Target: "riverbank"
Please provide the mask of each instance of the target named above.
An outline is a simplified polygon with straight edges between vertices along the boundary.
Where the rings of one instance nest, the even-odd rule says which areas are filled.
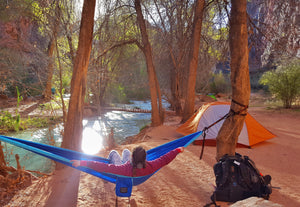
[[[272,177],[272,185],[276,187],[270,197],[270,203],[262,205],[265,206],[287,206],[292,207],[300,206],[300,175],[299,177],[300,164],[298,160],[300,156],[300,119],[299,112],[291,112],[284,110],[268,110],[264,107],[250,107],[249,112],[253,117],[269,130],[277,136],[253,147],[254,148],[237,148],[237,152],[244,155],[247,155],[254,160],[257,166],[263,174],[270,174]],[[138,186],[134,187],[130,202],[132,206],[202,206],[210,202],[210,197],[213,191],[213,187],[215,180],[212,168],[215,162],[215,156],[216,148],[212,146],[205,146],[203,159],[199,160],[201,146],[191,145],[186,148],[183,154],[179,154],[175,160],[167,166],[163,168],[146,182]],[[88,174],[77,171],[67,167],[64,171],[58,171],[52,176],[34,181],[33,185],[21,191],[12,198],[6,207],[21,206],[79,206],[114,206],[116,197],[114,191],[114,185]],[[125,145],[120,145],[115,149],[120,152],[125,148],[133,149],[136,145],[141,145],[148,149],[152,148],[182,136],[175,131],[180,124],[180,117],[169,114],[167,115],[164,125],[156,128],[147,128],[134,143]],[[119,206],[128,206],[128,200],[124,198],[119,198]],[[108,151],[103,151],[98,155],[106,157],[108,155]],[[218,202],[222,206],[228,206],[228,203]]]

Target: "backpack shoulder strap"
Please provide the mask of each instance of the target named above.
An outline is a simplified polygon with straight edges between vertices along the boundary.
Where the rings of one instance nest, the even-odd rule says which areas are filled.
[[[258,176],[260,180],[263,184],[267,184],[266,183],[263,176],[257,168],[253,160],[251,160],[248,156],[244,156],[245,160],[245,161],[255,172]]]

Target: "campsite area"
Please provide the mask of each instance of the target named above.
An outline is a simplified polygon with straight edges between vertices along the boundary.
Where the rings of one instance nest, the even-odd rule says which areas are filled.
[[[201,0],[187,1],[109,1],[83,0],[77,1],[55,0],[1,0],[0,8],[0,140],[14,145],[36,153],[35,159],[0,145],[0,207],[41,207],[80,207],[117,206],[189,206],[193,207],[204,206],[211,202],[210,198],[214,190],[215,180],[213,169],[216,159],[226,154],[234,154],[235,150],[232,140],[238,137],[250,97],[250,114],[276,137],[259,143],[250,148],[237,148],[236,152],[251,157],[262,174],[271,175],[274,188],[269,201],[257,199],[243,201],[248,206],[300,206],[299,146],[300,106],[299,98],[300,86],[299,35],[299,8],[295,0],[263,1],[234,0],[228,1]],[[188,120],[203,103],[207,103],[224,98],[231,103],[230,111],[237,116],[224,123],[224,130],[219,130],[218,154],[215,146],[205,146],[203,160],[199,159],[201,146],[191,144],[169,164],[150,177],[146,182],[134,187],[131,198],[116,198],[115,185],[99,178],[69,167],[74,159],[83,160],[85,155],[68,150],[84,151],[85,136],[94,141],[90,146],[101,146],[94,151],[101,157],[108,157],[109,150],[98,151],[102,147],[111,146],[108,141],[112,136],[118,145],[115,149],[121,152],[126,148],[131,150],[139,144],[148,149],[163,145],[160,149],[165,152],[169,150],[164,143],[183,137],[176,129]],[[44,165],[41,156],[60,161],[67,166],[61,168],[50,161]],[[146,113],[143,107],[125,108],[133,102],[149,103]],[[255,92],[262,92],[263,102],[256,100]],[[24,139],[11,133],[20,132],[28,133]],[[31,129],[40,129],[39,138],[35,137]],[[280,105],[270,105],[270,101],[280,101]],[[46,166],[51,168],[46,173],[41,169]],[[89,135],[89,124],[95,130]],[[126,129],[135,129],[134,133],[127,133]],[[42,167],[28,169],[40,163]],[[221,207],[231,203],[220,202]],[[199,96],[204,96],[207,100],[200,100]],[[119,137],[118,131],[126,131]],[[32,174],[43,175],[39,179]],[[232,206],[244,206],[238,202]],[[116,178],[124,177],[112,173]],[[19,139],[5,138],[5,135]],[[155,149],[153,154],[160,155]],[[132,174],[137,175],[133,167]],[[86,168],[77,168],[83,170],[91,170]]]
[[[272,176],[273,191],[269,200],[272,202],[261,201],[256,204],[250,203],[246,206],[286,206],[293,207],[300,206],[300,178],[299,174],[300,166],[299,160],[300,154],[300,119],[299,112],[289,110],[274,108],[269,109],[265,106],[254,103],[253,98],[248,111],[256,120],[273,133],[276,137],[253,146],[252,148],[237,148],[237,152],[243,155],[248,155],[255,163],[258,169],[264,174],[268,174]],[[216,148],[213,146],[205,146],[204,151],[203,160],[199,159],[201,146],[191,144],[171,163],[162,169],[143,184],[133,187],[133,192],[130,201],[130,206],[189,206],[193,207],[202,206],[210,202],[210,197],[214,189],[215,179],[212,166],[213,167],[215,160]],[[116,201],[114,189],[114,185],[91,175],[74,170],[69,167],[64,170],[55,172],[53,176],[43,178],[36,181],[29,187],[17,193],[6,206],[8,207],[33,206],[71,206],[85,207],[88,206],[114,206]],[[180,125],[180,117],[169,114],[167,115],[164,125],[156,128],[147,128],[135,137],[135,143],[131,144],[118,146],[117,149],[120,152],[125,148],[133,149],[136,145],[141,145],[148,149],[152,148],[182,136],[175,131]],[[118,198],[118,202],[119,206],[128,206],[128,198]],[[109,151],[103,151],[98,155],[103,156],[108,156]],[[228,206],[232,204],[223,202],[216,202],[222,206]]]

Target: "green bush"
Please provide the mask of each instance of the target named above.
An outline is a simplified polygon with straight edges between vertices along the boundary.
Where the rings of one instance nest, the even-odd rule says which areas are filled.
[[[40,117],[29,118],[31,117],[25,118],[20,119],[20,115],[18,114],[14,117],[10,112],[6,111],[0,111],[0,134],[4,134],[8,132],[16,132],[20,130],[25,130],[31,128],[44,128],[49,126],[49,124],[58,123],[60,122],[59,118],[55,119],[55,118],[48,120],[50,119],[46,117],[38,118]]]
[[[256,92],[262,90],[266,91],[269,89],[267,89],[268,87],[261,84],[260,83],[260,78],[262,77],[263,73],[263,72],[258,70],[258,71],[253,72],[249,74],[250,78],[251,91],[254,92]]]
[[[0,133],[3,133],[9,131],[14,131],[15,127],[14,128],[15,124],[15,120],[16,121],[14,117],[9,112],[5,111],[1,111],[0,114]]]
[[[231,86],[230,79],[229,75],[224,74],[220,71],[221,72],[212,75],[212,80],[210,84],[210,92],[213,93],[217,94],[218,93],[230,93],[231,91]]]
[[[300,62],[299,60],[295,60],[288,63],[280,65],[276,70],[272,70],[264,73],[260,79],[260,83],[267,86],[272,95],[276,96],[275,97],[283,102],[285,108],[290,108],[292,107],[292,103],[296,101],[300,94]]]
[[[124,91],[124,87],[120,84],[109,84],[108,88],[105,94],[105,100],[112,103],[128,103],[129,101]]]

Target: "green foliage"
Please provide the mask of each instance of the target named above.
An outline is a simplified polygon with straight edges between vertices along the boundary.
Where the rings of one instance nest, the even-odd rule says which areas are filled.
[[[19,105],[23,98],[20,94],[18,87],[16,87],[17,95],[17,106],[15,112],[15,116],[14,116],[10,113],[7,111],[1,111],[0,114],[0,134],[3,133],[11,131],[19,132],[17,131],[22,130],[29,128],[41,128],[45,127],[49,125],[49,121],[48,118],[32,118],[28,117],[28,119],[21,119],[21,117],[19,113]]]
[[[20,121],[21,119],[20,114],[17,114],[15,119],[14,128],[15,131],[18,132],[20,128]]]
[[[57,95],[55,95],[53,99],[49,102],[42,104],[39,105],[39,108],[49,111],[54,110],[61,110],[62,108],[60,101],[60,97]]]
[[[60,64],[62,71],[58,69],[55,70],[53,75],[52,82],[52,87],[56,88],[57,89],[57,93],[60,94],[60,89],[62,86],[62,94],[70,93],[70,89],[72,74],[72,69],[73,64],[71,59],[69,45],[66,37],[59,37],[57,41],[58,41],[60,58]],[[55,58],[55,62],[56,68],[59,68],[59,65],[58,58]],[[73,40],[75,39],[74,37]]]
[[[60,87],[62,87],[62,94],[64,94],[69,93],[70,89],[71,79],[72,75],[67,69],[66,70],[67,66],[62,74],[61,81],[60,83],[60,81],[59,74],[57,73],[54,74],[53,79],[52,87],[56,88],[57,94],[60,94],[60,90],[59,92]]]
[[[29,128],[41,128],[48,127],[49,123],[49,122],[48,118],[38,118],[40,117],[32,118],[28,117],[28,119],[23,123],[24,127],[24,128],[28,129]]]
[[[0,114],[0,133],[4,133],[10,131],[16,131],[16,132],[20,130],[20,129],[24,129],[23,126],[22,121],[20,117],[20,114],[15,115],[17,116],[12,116],[12,114],[6,111],[1,111]]]
[[[288,63],[280,65],[276,70],[272,70],[265,73],[263,75],[260,80],[260,84],[268,86],[269,91],[275,96],[275,97],[283,102],[285,108],[291,108],[294,101],[296,101],[300,94],[300,62],[299,60],[295,60]]]
[[[47,32],[53,30],[52,25],[56,23],[58,22],[53,23],[54,21],[58,21],[56,20],[52,20],[54,19],[53,17],[57,16],[56,8],[59,1],[55,1],[52,3],[47,3],[39,1],[31,1],[31,5],[30,7],[32,11],[33,17],[39,24],[39,28],[38,29],[41,35],[45,36]]]
[[[9,132],[15,132],[20,130],[24,130],[30,128],[42,128],[46,127],[50,124],[57,121],[58,120],[53,119],[43,118],[35,117],[37,118],[32,118],[28,117],[27,119],[20,119],[20,115],[14,116],[10,113],[7,111],[1,111],[0,114],[0,134],[3,134]],[[17,126],[16,124],[17,122]]]
[[[111,84],[107,87],[109,87],[105,97],[106,100],[113,103],[128,103],[129,101],[124,91],[124,87],[120,84],[117,84],[113,85]]]
[[[219,73],[213,74],[212,75],[212,79],[210,85],[210,92],[215,94],[220,93],[229,93],[231,90],[231,86],[230,79],[229,75],[224,74],[220,71]]]
[[[267,90],[267,87],[261,84],[260,83],[260,79],[263,73],[264,72],[258,71],[248,74],[250,75],[250,79],[251,91]]]
[[[30,17],[32,16],[32,12],[30,10],[30,5],[32,1],[33,0],[1,0],[0,3],[0,20],[3,22],[13,21],[19,18],[20,17]]]
[[[14,131],[15,129],[14,125],[15,121],[14,117],[12,117],[11,113],[10,113],[6,111],[1,111],[0,114],[0,133],[6,132],[9,131]]]
[[[17,106],[15,111],[16,115],[15,119],[14,128],[15,131],[19,131],[20,126],[20,122],[21,118],[18,110],[20,102],[24,99],[22,98],[24,97],[20,96],[20,93],[18,88],[16,85],[17,97]]]
[[[18,108],[20,103],[23,99],[23,98],[20,94],[18,87],[16,85],[17,97],[17,108]]]

